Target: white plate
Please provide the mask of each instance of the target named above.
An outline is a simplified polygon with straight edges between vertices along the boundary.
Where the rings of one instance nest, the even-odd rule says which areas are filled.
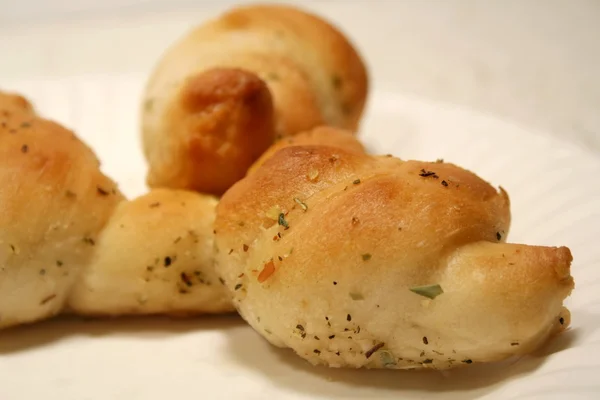
[[[0,400],[60,399],[65,400],[155,400],[169,398],[244,399],[455,399],[486,398],[585,399],[600,398],[600,271],[596,266],[600,259],[600,184],[600,149],[591,145],[584,147],[579,143],[595,143],[593,137],[563,135],[540,128],[540,121],[532,117],[536,127],[426,97],[418,97],[399,90],[384,90],[380,80],[372,93],[361,136],[372,150],[407,158],[435,160],[440,157],[466,167],[496,185],[502,185],[511,195],[513,219],[509,240],[529,244],[570,246],[575,258],[572,269],[577,286],[567,304],[572,312],[572,328],[533,356],[497,365],[475,366],[442,374],[437,372],[364,371],[333,370],[312,367],[288,351],[273,348],[236,317],[214,317],[175,321],[161,318],[123,319],[111,321],[86,321],[62,319],[0,333]],[[104,171],[117,179],[128,196],[144,193],[143,177],[145,168],[137,137],[137,106],[146,71],[115,71],[104,65],[106,71],[72,67],[68,74],[30,66],[29,75],[16,73],[18,62],[6,62],[2,56],[0,86],[19,91],[31,98],[42,113],[73,128],[102,158]],[[37,33],[18,37],[22,46],[53,35],[39,27]],[[88,29],[86,37],[63,53],[85,52],[84,42],[93,42],[93,31]],[[90,59],[73,55],[74,65],[91,65]],[[569,114],[573,121],[591,121],[583,110],[580,116]],[[164,42],[181,32],[175,28]],[[12,46],[5,40],[0,49]]]

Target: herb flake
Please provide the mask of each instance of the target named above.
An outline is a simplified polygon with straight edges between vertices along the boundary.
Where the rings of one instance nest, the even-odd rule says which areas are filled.
[[[385,344],[382,342],[380,342],[375,345],[365,353],[365,357],[368,359],[369,358],[378,350],[382,348]]]
[[[278,217],[278,224],[282,226],[284,226],[285,229],[289,229],[289,225],[285,218],[285,214],[284,213],[280,213]]]
[[[294,200],[303,210],[303,211],[307,211],[308,210],[308,206],[303,201],[296,197]]]
[[[382,365],[383,363],[384,368],[392,368],[397,365],[397,364],[393,355],[388,351],[384,350],[380,352],[380,357],[379,355]]]
[[[261,283],[265,282],[275,271],[275,268],[273,260],[271,260],[265,264],[263,268],[259,274],[257,278],[258,282]]]
[[[50,301],[57,297],[57,295],[55,294],[51,294],[41,300],[40,305],[44,305]]]
[[[352,300],[358,301],[360,300],[364,300],[364,296],[362,294],[354,292],[350,292],[349,295],[350,296]]]
[[[432,285],[428,285],[413,287],[408,290],[412,291],[412,292],[430,299],[434,299],[441,294],[444,293],[440,285],[438,284],[434,284]]]
[[[432,177],[437,179],[438,177],[438,176],[435,172],[431,171],[426,171],[425,169],[421,169],[419,175],[419,176],[424,177]]]
[[[192,282],[189,276],[184,272],[183,271],[180,275],[181,280],[186,284],[186,286],[190,287],[192,286]]]
[[[97,193],[102,196],[107,196],[109,195],[109,191],[106,190],[99,186],[97,186]]]

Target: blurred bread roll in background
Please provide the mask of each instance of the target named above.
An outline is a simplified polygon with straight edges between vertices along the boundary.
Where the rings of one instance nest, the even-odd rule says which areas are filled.
[[[144,110],[143,129],[143,144],[149,167],[148,183],[150,187],[163,187],[196,190],[200,192],[219,195],[226,191],[231,184],[240,179],[251,164],[274,141],[273,108],[271,95],[265,83],[255,75],[242,70],[217,68],[189,78],[181,90],[165,108],[161,108],[158,97]]]
[[[219,195],[246,174],[248,168],[276,139],[308,130],[320,125],[328,125],[356,131],[366,102],[368,83],[366,68],[360,56],[346,37],[328,22],[307,12],[287,6],[266,5],[238,7],[200,26],[175,43],[165,52],[148,80],[144,95],[141,119],[144,153],[149,165],[148,186],[181,188]]]

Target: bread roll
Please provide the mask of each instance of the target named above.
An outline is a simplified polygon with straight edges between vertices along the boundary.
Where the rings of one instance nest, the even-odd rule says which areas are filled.
[[[234,304],[244,319],[273,345],[290,348],[307,361],[332,367],[412,369],[417,368],[443,369],[474,363],[496,361],[533,351],[550,336],[569,325],[569,315],[562,303],[574,287],[570,272],[571,254],[568,248],[542,247],[505,243],[510,223],[509,197],[503,189],[497,190],[474,174],[452,164],[401,160],[391,157],[374,157],[329,146],[305,146],[284,147],[265,161],[263,165],[233,186],[222,198],[217,208],[216,231],[217,271],[234,297]]]
[[[185,315],[234,311],[229,296],[214,272],[213,241],[213,223],[217,201],[214,197],[178,190],[157,189],[132,201],[120,203],[98,239],[92,260],[82,272],[69,298],[69,307],[72,312],[88,315],[166,314],[175,315]]]
[[[0,215],[0,328],[31,322],[54,315],[61,311],[71,286],[90,258],[99,233],[117,205],[123,198],[114,182],[101,173],[98,161],[93,152],[70,131],[53,122],[41,118],[34,113],[30,103],[21,96],[0,93],[0,204],[2,208]]]
[[[142,117],[142,135],[145,155],[149,163],[148,184],[152,187],[167,187],[188,189],[220,195],[232,184],[243,177],[250,165],[278,137],[289,136],[324,124],[356,131],[366,100],[368,84],[366,69],[359,55],[342,33],[321,18],[288,6],[267,5],[238,7],[200,26],[172,45],[161,58],[150,77],[145,90]]]

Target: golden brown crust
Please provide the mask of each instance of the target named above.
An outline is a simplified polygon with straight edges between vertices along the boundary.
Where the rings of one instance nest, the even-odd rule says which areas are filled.
[[[216,230],[217,268],[234,297],[234,303],[244,318],[273,344],[292,348],[311,363],[338,366],[381,368],[448,368],[473,362],[489,362],[532,351],[568,322],[562,303],[574,286],[570,273],[571,256],[568,249],[505,244],[510,224],[509,198],[505,190],[497,190],[471,172],[449,163],[402,161],[392,157],[375,157],[332,147],[314,145],[283,147],[224,195],[217,208]],[[436,290],[438,284],[442,293],[430,300],[418,291]],[[314,336],[332,340],[316,340]]]
[[[251,6],[237,8],[197,28],[168,49],[149,79],[144,96],[144,109],[142,115],[142,130],[145,153],[150,165],[149,182],[152,187],[167,187],[188,189],[219,194],[244,175],[250,165],[245,160],[255,161],[259,155],[255,150],[264,150],[277,137],[289,136],[325,124],[345,128],[355,132],[364,108],[368,86],[366,68],[357,52],[343,35],[326,21],[297,9],[285,6]],[[265,102],[259,110],[248,110],[256,124],[240,124],[234,116],[220,117],[205,112],[204,101],[191,101],[197,107],[188,107],[185,101],[190,92],[203,94],[202,98],[211,98],[215,80],[198,78],[214,68],[242,70],[246,74],[233,74],[224,82],[234,86],[252,76],[265,82],[272,97],[272,104]],[[203,137],[205,141],[229,135],[232,131],[253,140],[244,148],[240,146],[236,155],[245,161],[231,159],[227,164],[214,146],[202,146],[202,150],[192,154],[182,150],[195,137]],[[183,121],[199,120],[204,122],[190,125]],[[215,175],[214,170],[224,171]]]
[[[253,74],[237,69],[213,69],[188,79],[180,92],[178,101],[165,114],[166,123],[169,127],[168,133],[146,136],[145,146],[146,154],[150,161],[148,184],[152,187],[181,187],[218,195],[222,194],[231,184],[240,179],[251,164],[274,140],[273,115],[271,96],[265,84]],[[173,149],[171,153],[162,152],[164,148]]]
[[[366,153],[362,144],[351,131],[342,130],[326,126],[320,126],[308,131],[300,133],[294,136],[281,139],[268,148],[247,172],[251,173],[263,164],[269,158],[274,154],[285,147],[313,145],[329,146],[343,149],[347,152],[361,154]]]

